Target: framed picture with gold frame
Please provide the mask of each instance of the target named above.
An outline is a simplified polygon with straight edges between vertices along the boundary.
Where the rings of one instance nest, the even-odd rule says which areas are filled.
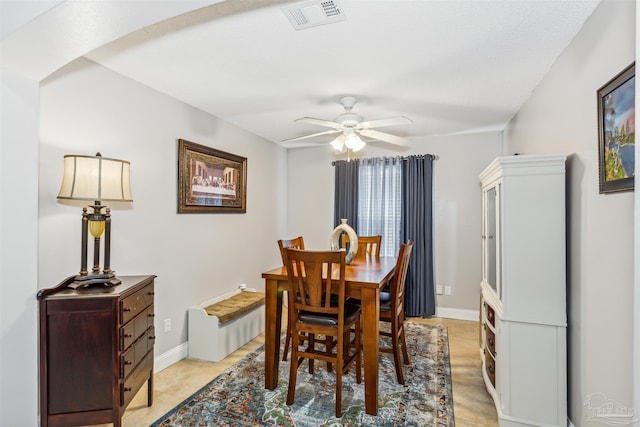
[[[635,61],[597,91],[598,107],[599,151],[599,193],[606,193],[628,191],[634,190],[635,144]]]
[[[178,139],[178,213],[246,213],[247,169],[247,158],[232,154],[182,139]]]

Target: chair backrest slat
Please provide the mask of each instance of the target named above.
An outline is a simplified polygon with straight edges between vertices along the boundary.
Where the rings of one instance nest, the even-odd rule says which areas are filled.
[[[412,250],[414,244],[414,240],[410,240],[406,243],[401,244],[397,260],[395,271],[390,283],[391,297],[393,302],[399,310],[403,309],[405,290],[406,278]]]
[[[380,255],[382,235],[375,235],[373,236],[358,236],[358,248],[355,259],[363,259],[367,256],[374,256],[379,257]],[[343,234],[342,237],[342,248],[347,249],[347,244],[350,244],[350,240],[347,234]]]
[[[283,264],[285,266],[287,265],[285,249],[288,248],[294,248],[304,250],[305,248],[304,244],[304,240],[302,236],[297,237],[292,239],[286,239],[278,240],[278,244],[280,251]]]

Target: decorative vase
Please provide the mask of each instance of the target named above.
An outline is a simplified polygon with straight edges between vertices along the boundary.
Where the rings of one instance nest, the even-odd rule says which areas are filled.
[[[346,264],[350,264],[355,257],[357,253],[358,247],[358,240],[357,235],[354,229],[347,224],[347,219],[341,219],[341,223],[332,232],[330,244],[331,250],[341,250],[340,241],[340,237],[342,233],[346,233],[349,238],[349,248],[345,260]]]

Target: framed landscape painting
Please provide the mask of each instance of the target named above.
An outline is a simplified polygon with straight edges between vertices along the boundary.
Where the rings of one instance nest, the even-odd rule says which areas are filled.
[[[228,153],[209,147],[181,139],[178,139],[178,213],[246,213],[246,192],[247,158]]]
[[[635,63],[634,62],[597,91],[598,105],[599,152],[599,193],[605,193],[628,191],[632,191],[634,187],[635,143]]]

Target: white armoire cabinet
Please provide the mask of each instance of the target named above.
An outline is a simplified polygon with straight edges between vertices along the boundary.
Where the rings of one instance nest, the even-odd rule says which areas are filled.
[[[498,157],[481,173],[483,222],[482,231],[481,331],[480,350],[485,385],[496,405],[500,426],[567,426],[566,311],[565,155],[521,155]]]

